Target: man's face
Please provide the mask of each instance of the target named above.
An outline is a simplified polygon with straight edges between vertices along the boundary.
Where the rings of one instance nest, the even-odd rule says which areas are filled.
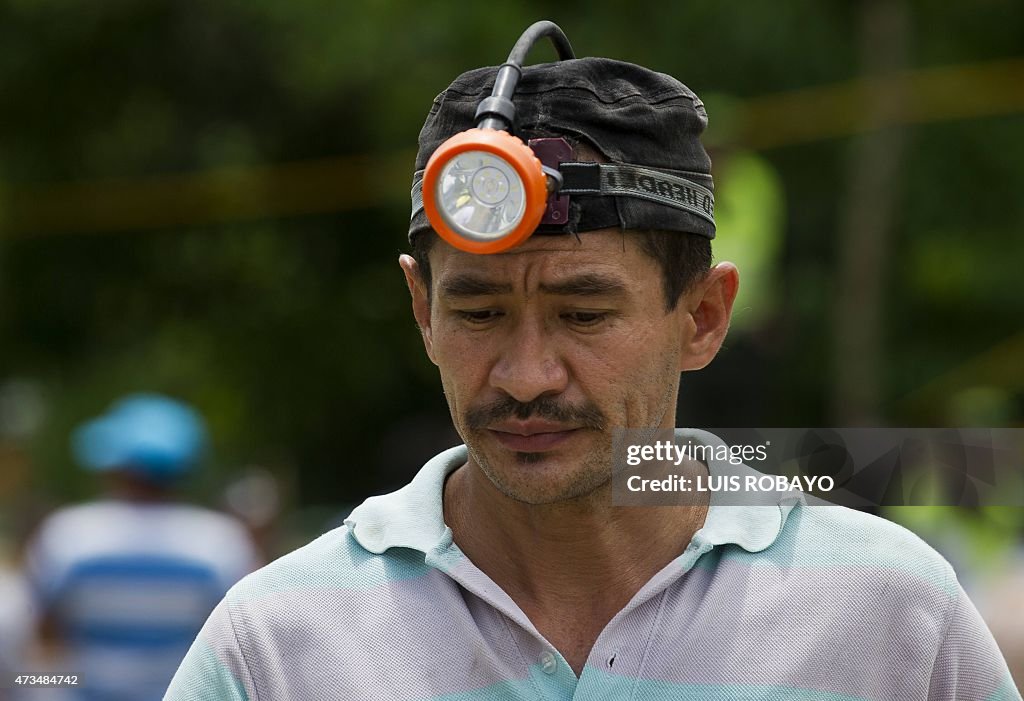
[[[697,297],[685,294],[676,310],[666,311],[660,265],[640,250],[634,238],[616,229],[573,236],[536,236],[511,251],[490,255],[468,254],[438,240],[430,254],[433,282],[432,303],[428,306],[411,257],[401,260],[414,295],[414,308],[430,358],[438,367],[455,426],[469,449],[470,460],[484,472],[496,488],[511,499],[532,504],[552,503],[584,496],[609,482],[612,472],[612,431],[617,428],[669,428],[673,425],[680,370],[703,363],[693,355],[692,343],[700,331],[691,311]]]

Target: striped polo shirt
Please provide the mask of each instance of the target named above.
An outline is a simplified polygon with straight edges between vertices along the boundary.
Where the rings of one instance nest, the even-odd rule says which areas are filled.
[[[947,562],[912,533],[888,521],[837,506],[809,506],[807,500],[766,495],[763,504],[724,506],[713,498],[704,524],[681,555],[654,576],[608,624],[597,639],[579,678],[512,600],[461,552],[443,519],[442,496],[445,477],[468,460],[465,446],[442,452],[424,466],[410,484],[394,493],[368,499],[337,529],[243,579],[216,608],[184,660],[165,698],[173,701],[227,699],[270,701],[293,699],[481,701],[486,700],[697,700],[904,701],[949,699],[987,701],[1020,699],[997,647]],[[687,430],[679,437],[709,444],[718,443],[712,434]],[[733,468],[711,462],[710,474]]]

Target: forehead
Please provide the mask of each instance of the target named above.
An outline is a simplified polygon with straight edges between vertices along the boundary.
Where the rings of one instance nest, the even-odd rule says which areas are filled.
[[[496,254],[472,254],[454,248],[442,240],[438,240],[429,253],[435,289],[443,292],[447,281],[468,275],[493,282],[510,283],[514,289],[529,288],[572,276],[597,275],[614,279],[631,290],[661,289],[660,265],[642,250],[635,234],[615,228],[582,233],[578,236],[568,235],[534,236],[516,248]]]

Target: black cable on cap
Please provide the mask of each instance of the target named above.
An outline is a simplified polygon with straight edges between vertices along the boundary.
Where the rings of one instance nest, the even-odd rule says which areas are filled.
[[[511,98],[521,76],[521,67],[529,51],[536,42],[544,37],[549,37],[561,61],[575,58],[572,47],[563,31],[554,23],[546,20],[537,22],[526,29],[513,47],[506,62],[499,69],[491,95],[480,102],[475,114],[476,126],[480,128],[487,128],[509,131],[514,123],[515,108]]]

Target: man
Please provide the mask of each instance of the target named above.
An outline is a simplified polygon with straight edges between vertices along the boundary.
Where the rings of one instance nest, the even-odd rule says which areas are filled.
[[[68,689],[70,698],[143,701],[160,698],[200,626],[230,586],[257,566],[257,554],[243,525],[228,516],[177,501],[176,484],[196,466],[206,444],[206,429],[200,414],[181,402],[162,395],[137,394],[120,399],[108,413],[81,426],[73,436],[74,457],[85,468],[102,474],[106,498],[57,510],[43,522],[27,551],[27,573],[40,599],[42,641],[50,647],[53,667],[41,673],[76,676],[76,684]]]
[[[710,265],[711,219],[672,201],[670,188],[664,196],[572,194],[565,226],[546,224],[518,247],[488,256],[464,252],[435,237],[415,197],[410,237],[414,254],[400,259],[427,354],[438,367],[455,426],[466,444],[432,458],[407,487],[357,507],[344,525],[239,583],[212,615],[170,686],[167,699],[900,699],[1018,699],[997,648],[945,562],[913,535],[890,523],[851,511],[779,500],[743,507],[699,501],[675,507],[615,506],[612,497],[615,429],[672,429],[680,373],[708,365],[723,342],[739,281],[734,265]],[[577,160],[630,164],[711,189],[710,163],[698,139],[707,119],[699,98],[673,78],[633,65],[602,59],[581,59],[525,68],[514,99],[520,139],[566,137]],[[476,106],[490,94],[496,68],[465,73],[437,98],[420,135],[419,169],[446,138],[473,126]],[[680,438],[716,446],[710,433],[681,431]],[[699,475],[723,470],[714,460],[690,466]]]

